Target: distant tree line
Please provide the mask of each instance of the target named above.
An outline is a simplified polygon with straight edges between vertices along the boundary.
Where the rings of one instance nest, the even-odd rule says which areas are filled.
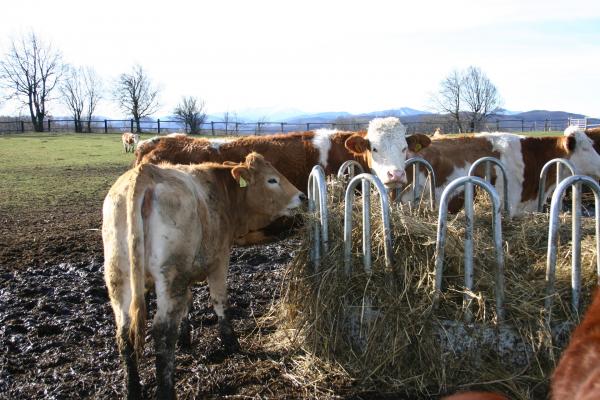
[[[92,67],[70,65],[64,62],[61,52],[32,32],[12,41],[8,51],[0,61],[0,87],[4,92],[4,98],[19,101],[28,112],[35,131],[44,132],[44,120],[50,116],[49,103],[57,99],[66,106],[75,122],[75,132],[91,131],[91,121],[100,101],[111,99],[135,122],[135,132],[141,132],[140,121],[156,112],[159,108],[160,91],[140,64],[133,65],[130,71],[122,73],[108,88]],[[473,65],[463,70],[454,70],[440,82],[439,91],[431,96],[433,108],[443,115],[441,123],[450,123],[460,132],[473,132],[480,129],[489,117],[499,108],[501,101],[498,90],[481,69]],[[200,98],[185,95],[173,111],[175,118],[189,128],[191,133],[198,133],[206,117],[206,104]],[[363,119],[354,118],[350,120],[341,119],[336,121],[351,128],[353,124],[363,123]],[[232,117],[226,111],[224,118],[227,127]]]
[[[49,104],[56,99],[66,106],[75,122],[75,132],[91,132],[91,121],[100,101],[110,98],[118,104],[119,108],[134,120],[136,132],[141,132],[140,121],[156,112],[160,106],[159,99],[160,92],[141,65],[134,65],[130,71],[122,73],[109,89],[105,89],[105,83],[91,66],[76,66],[65,63],[61,52],[49,43],[42,41],[34,31],[11,41],[8,52],[0,60],[0,87],[4,100],[16,100],[26,109],[36,132],[44,132],[44,122],[50,115]],[[197,132],[206,115],[204,102],[198,98],[187,96],[182,99],[173,112],[178,120],[190,127],[191,132]]]

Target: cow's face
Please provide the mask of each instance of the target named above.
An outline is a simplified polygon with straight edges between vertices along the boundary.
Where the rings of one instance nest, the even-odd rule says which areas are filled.
[[[259,153],[250,153],[246,158],[245,162],[233,168],[231,173],[238,184],[246,193],[245,199],[249,212],[259,216],[252,224],[254,229],[260,229],[277,217],[291,214],[292,210],[300,206],[307,197],[294,186],[268,162]]]
[[[569,160],[573,163],[576,168],[576,172],[580,174],[588,175],[596,179],[600,179],[600,154],[595,150],[593,141],[582,131],[571,127],[565,130],[565,136],[563,139],[563,145],[568,154]]]
[[[370,123],[366,136],[357,133],[348,138],[345,143],[346,148],[355,154],[361,154],[365,157],[374,174],[378,176],[384,185],[389,188],[401,187],[407,183],[406,173],[404,171],[408,150],[416,152],[429,145],[430,139],[424,135],[414,135],[406,138],[406,127],[395,117],[373,119]]]

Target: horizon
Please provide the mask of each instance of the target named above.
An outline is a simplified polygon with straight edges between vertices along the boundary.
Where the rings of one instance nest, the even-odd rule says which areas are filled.
[[[75,18],[68,1],[36,2],[36,13],[30,13],[31,5],[11,3],[5,6],[6,15],[30,15],[31,19],[10,18],[0,26],[0,54],[5,54],[12,39],[31,31],[60,51],[65,61],[77,66],[93,66],[108,88],[120,73],[129,72],[134,64],[139,63],[153,82],[161,88],[160,101],[162,108],[152,116],[170,115],[182,96],[195,96],[205,101],[208,115],[264,108],[297,109],[306,114],[329,112],[365,113],[405,107],[432,112],[430,97],[437,91],[439,84],[452,70],[474,65],[480,67],[498,89],[506,110],[557,110],[600,118],[600,101],[590,89],[600,85],[600,3],[581,0],[568,2],[535,0],[522,4],[516,0],[481,3],[465,0],[450,4],[427,1],[417,4],[388,4],[379,0],[367,7],[359,2],[306,2],[299,5],[283,4],[273,1],[190,4],[177,0],[166,6],[158,2],[118,2],[111,0],[96,6],[83,18]],[[108,94],[97,110],[98,115],[123,116]],[[18,109],[14,102],[0,102],[0,114],[15,114]],[[55,101],[49,106],[52,115],[68,115],[64,106]]]

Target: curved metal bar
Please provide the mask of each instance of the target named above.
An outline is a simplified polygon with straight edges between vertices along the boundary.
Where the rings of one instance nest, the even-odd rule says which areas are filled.
[[[371,273],[371,241],[370,216],[370,186],[374,185],[379,193],[382,215],[382,221],[384,232],[384,246],[386,266],[391,268],[392,262],[392,245],[388,199],[386,190],[379,178],[370,174],[364,173],[354,177],[349,183],[346,189],[345,196],[344,221],[344,259],[345,271],[348,276],[351,272],[352,268],[352,208],[354,201],[355,189],[358,184],[362,182],[363,226],[363,265],[365,272]]]
[[[468,176],[455,179],[449,184],[443,192],[440,201],[436,246],[435,277],[435,287],[436,291],[434,299],[437,306],[442,288],[442,279],[447,225],[448,203],[453,192],[463,185],[465,186],[465,206],[466,230],[464,263],[465,275],[465,286],[468,291],[472,291],[473,287],[473,225],[474,219],[472,206],[473,202],[473,185],[479,186],[489,193],[493,206],[493,214],[492,225],[497,266],[495,288],[497,314],[499,322],[504,319],[504,256],[502,244],[501,214],[500,199],[494,187],[489,183],[478,177]],[[471,316],[469,305],[472,299],[466,292],[463,301],[463,306],[465,310],[465,317],[469,322]]]
[[[435,191],[436,183],[435,174],[433,168],[430,163],[426,160],[420,157],[413,157],[406,160],[405,165],[406,171],[411,165],[413,168],[413,177],[412,186],[413,198],[413,202],[416,203],[419,198],[420,193],[416,193],[419,185],[419,175],[418,164],[424,166],[427,171],[427,175],[429,179],[429,183],[430,205],[432,210],[436,209],[435,208]],[[397,198],[399,199],[400,193],[397,193]]]
[[[571,304],[574,313],[579,313],[579,302],[581,287],[581,233],[580,229],[581,211],[581,186],[585,185],[593,190],[595,199],[596,254],[600,254],[600,185],[591,177],[580,175],[575,175],[567,178],[559,184],[553,194],[551,202],[548,241],[546,278],[547,288],[547,294],[545,302],[546,319],[549,323],[553,301],[557,254],[558,232],[560,224],[559,218],[560,210],[565,191],[569,186],[573,186],[572,237],[572,274],[571,278],[572,294]],[[597,257],[597,274],[600,282],[600,257]]]
[[[327,191],[325,175],[323,168],[319,165],[315,165],[311,171],[308,182],[308,209],[309,213],[315,213],[318,208],[319,214],[319,224],[314,219],[312,223],[313,241],[313,245],[311,251],[311,260],[316,269],[320,267],[321,251],[328,252],[328,221],[327,198]]]
[[[364,173],[364,169],[360,163],[354,160],[347,160],[342,164],[338,170],[337,177],[342,178],[348,171],[348,174],[351,178],[355,176],[355,169],[357,168],[360,173]]]
[[[504,209],[507,214],[511,213],[510,212],[508,192],[508,185],[507,174],[506,169],[503,163],[498,159],[494,157],[482,157],[475,161],[471,166],[468,172],[468,176],[474,176],[475,170],[481,163],[485,163],[485,180],[491,183],[491,172],[490,163],[494,164],[501,170],[503,177],[503,189]]]
[[[561,158],[556,158],[547,162],[543,167],[540,173],[540,177],[538,191],[538,197],[537,212],[543,212],[543,206],[546,200],[545,192],[546,180],[547,174],[552,165],[557,164],[556,177],[556,187],[560,183],[561,165],[568,168],[572,176],[576,175],[576,168],[569,160]]]

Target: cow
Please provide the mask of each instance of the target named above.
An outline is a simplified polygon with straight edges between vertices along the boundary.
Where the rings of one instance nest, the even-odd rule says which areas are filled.
[[[587,135],[591,138],[594,143],[594,147],[597,152],[600,153],[600,127],[594,127],[590,128],[587,128],[585,131]]]
[[[497,158],[504,163],[507,173],[509,196],[509,216],[516,216],[536,210],[540,172],[545,163],[554,158],[565,158],[573,163],[578,173],[600,179],[600,156],[594,149],[594,143],[585,133],[574,127],[568,127],[563,136],[553,137],[529,137],[500,132],[490,133],[482,133],[471,136],[433,140],[431,145],[416,153],[409,154],[419,156],[427,160],[432,166],[436,175],[435,195],[438,202],[444,189],[452,180],[466,175],[473,162],[482,157],[489,156]],[[461,196],[456,195],[450,200],[448,209],[452,212],[457,212],[462,206],[463,201]],[[545,196],[551,192],[555,183],[555,174],[548,174]],[[497,192],[502,195],[504,181],[495,177]],[[477,176],[483,176],[484,169],[481,165],[475,172]],[[425,173],[420,171],[420,182],[425,183]],[[404,193],[401,201],[409,201],[409,193]],[[494,174],[500,172],[493,168]]]
[[[125,132],[122,136],[122,142],[124,149],[125,152],[134,152],[135,148],[139,141],[139,134],[135,133]]]
[[[583,319],[571,336],[569,345],[563,352],[559,362],[553,374],[551,382],[551,400],[563,399],[582,400],[600,399],[600,291],[597,287],[592,303],[588,308]]]
[[[111,188],[104,201],[102,231],[105,261],[105,279],[116,321],[118,347],[126,368],[128,398],[140,398],[141,392],[137,363],[143,349],[146,312],[144,294],[147,284],[153,283],[158,301],[152,329],[155,344],[158,398],[174,398],[174,349],[180,324],[187,311],[191,298],[190,286],[194,282],[207,279],[212,305],[218,317],[219,335],[226,351],[234,351],[239,345],[225,311],[227,306],[226,281],[230,249],[234,238],[247,232],[265,226],[276,217],[289,214],[305,199],[304,195],[258,153],[249,153],[241,164],[160,165],[141,164],[122,175]]]
[[[335,174],[341,165],[348,160],[356,160],[367,170],[372,170],[389,189],[404,185],[407,180],[404,170],[407,152],[428,146],[431,140],[425,135],[420,134],[406,137],[406,127],[395,117],[373,119],[370,123],[367,131],[351,132],[323,129],[313,131],[263,136],[252,136],[229,140],[225,139],[211,140],[202,138],[196,139],[188,137],[159,137],[139,148],[136,154],[136,164],[168,162],[178,164],[200,163],[208,161],[219,162],[229,161],[240,162],[250,151],[256,151],[262,154],[295,186],[303,190],[307,188],[309,175],[314,165],[321,165],[328,175]],[[273,240],[275,236],[265,231],[255,232],[238,239],[237,244],[252,244]]]

